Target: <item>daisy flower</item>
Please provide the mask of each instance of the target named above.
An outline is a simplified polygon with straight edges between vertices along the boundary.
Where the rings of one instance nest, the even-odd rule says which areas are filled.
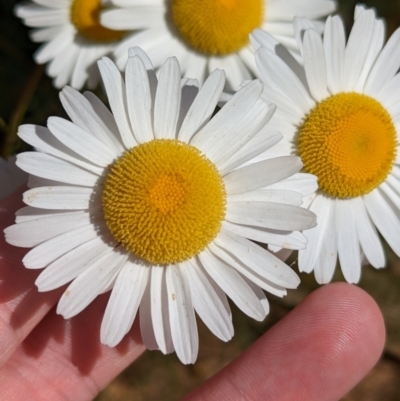
[[[12,156],[5,160],[0,157],[0,200],[4,199],[9,195],[13,193],[16,189],[24,184],[28,181],[28,175],[23,171],[16,166],[16,156]]]
[[[97,60],[103,56],[111,53],[119,40],[124,37],[125,31],[114,31],[101,26],[99,22],[99,14],[106,0],[34,0],[29,2],[22,3],[16,6],[15,13],[27,26],[36,28],[30,32],[31,39],[35,42],[44,42],[34,55],[35,61],[39,64],[47,64],[47,74],[52,77],[54,86],[60,88],[68,83],[76,89],[80,89],[87,82],[88,87],[93,88],[97,86],[100,77],[96,65]]]
[[[262,28],[274,35],[280,41],[293,49],[297,48],[293,32],[292,21],[295,15],[305,16],[315,20],[319,27],[323,29],[322,18],[336,10],[336,0],[163,0],[112,0],[113,4],[119,8],[104,11],[100,17],[103,25],[116,30],[134,30],[134,32],[119,44],[115,52],[117,63],[121,69],[126,65],[127,47],[138,46],[147,52],[155,67],[158,68],[166,57],[176,56],[180,63],[184,76],[198,79],[201,85],[208,73],[217,68],[225,69],[230,89],[236,90],[243,80],[249,79],[258,72],[254,62],[254,52],[249,42],[249,34],[256,28]]]
[[[17,212],[17,224],[5,230],[7,242],[17,246],[34,248],[23,259],[26,268],[45,268],[36,281],[39,291],[49,291],[72,281],[58,303],[57,312],[67,319],[79,313],[100,294],[112,289],[101,327],[101,341],[110,346],[118,344],[131,327],[139,308],[142,338],[147,347],[167,353],[175,351],[183,363],[194,363],[198,352],[198,336],[194,310],[216,336],[226,341],[234,335],[227,295],[244,312],[255,319],[262,320],[270,309],[262,289],[279,296],[286,295],[286,288],[295,288],[299,282],[297,275],[279,259],[248,239],[297,248],[305,246],[305,237],[298,231],[315,225],[315,214],[300,206],[303,192],[315,190],[316,178],[309,175],[296,175],[303,165],[297,156],[285,156],[242,167],[249,160],[282,139],[266,125],[276,108],[261,101],[262,83],[255,81],[236,94],[215,116],[211,118],[225,83],[224,71],[217,70],[207,79],[199,92],[195,81],[181,80],[180,66],[175,58],[168,59],[156,76],[149,60],[140,49],[131,49],[124,80],[115,64],[104,56],[99,65],[112,113],[90,91],[83,95],[67,86],[61,93],[61,101],[72,122],[56,117],[49,118],[47,128],[30,125],[20,126],[19,136],[40,151],[19,154],[17,164],[31,174],[30,189],[24,195],[24,201],[28,206]]]
[[[313,270],[318,283],[328,283],[332,278],[338,257],[345,279],[352,284],[360,281],[361,267],[364,257],[374,268],[382,268],[385,264],[385,255],[377,230],[400,257],[400,161],[399,157],[400,99],[400,29],[396,31],[384,46],[385,26],[383,21],[376,18],[374,10],[356,6],[354,24],[346,44],[344,25],[338,16],[327,18],[323,40],[309,19],[295,19],[294,25],[305,67],[300,66],[283,47],[265,32],[255,31],[252,35],[252,40],[257,50],[256,61],[265,85],[263,98],[277,104],[277,112],[271,122],[271,126],[281,131],[285,137],[279,155],[292,154],[300,156],[304,164],[304,170],[317,176],[320,189],[309,207],[317,214],[318,226],[304,233],[308,240],[307,249],[299,251],[299,266],[301,271],[309,272]]]

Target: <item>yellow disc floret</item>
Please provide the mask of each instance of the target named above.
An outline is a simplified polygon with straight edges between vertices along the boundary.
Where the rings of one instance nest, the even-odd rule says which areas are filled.
[[[145,143],[131,149],[121,156],[112,166],[106,178],[102,199],[105,221],[113,237],[127,249],[148,262],[159,264],[177,263],[191,258],[206,248],[219,232],[225,215],[226,194],[223,180],[215,165],[196,148],[176,140],[159,139]]]
[[[370,192],[384,181],[390,172],[396,157],[396,131],[390,115],[378,101],[368,96],[352,92],[334,95],[319,103],[309,114],[300,128],[298,149],[304,164],[305,170],[316,175],[321,189],[331,196],[341,198],[350,198],[364,195]]]
[[[249,43],[249,34],[255,29],[262,25],[264,11],[263,6],[264,0],[172,0],[171,12],[173,21],[179,33],[186,43],[192,48],[201,53],[209,55],[223,55],[236,52]]]
[[[120,40],[125,35],[125,31],[116,31],[108,29],[100,25],[99,19],[99,15],[102,8],[102,0],[73,0],[70,11],[70,18],[72,23],[83,37],[92,41],[105,43]]]

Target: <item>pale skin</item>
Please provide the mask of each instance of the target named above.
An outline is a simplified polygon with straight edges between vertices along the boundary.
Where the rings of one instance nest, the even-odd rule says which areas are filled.
[[[385,334],[384,322],[380,310],[372,298],[358,287],[344,283],[321,286],[235,360],[196,390],[184,398],[185,401],[221,401],[234,400],[257,401],[338,401],[367,374],[379,359],[384,346]],[[68,321],[57,315],[54,306],[65,288],[47,293],[38,293],[33,283],[40,271],[28,271],[22,266],[21,259],[27,250],[7,245],[1,235],[0,246],[0,390],[1,400],[60,401],[90,401],[115,377],[138,357],[145,349],[141,341],[139,328],[136,322],[130,332],[115,349],[99,344],[99,329],[108,294],[101,295],[85,311]],[[21,190],[0,203],[0,222],[1,230],[14,223],[14,212],[21,207]]]

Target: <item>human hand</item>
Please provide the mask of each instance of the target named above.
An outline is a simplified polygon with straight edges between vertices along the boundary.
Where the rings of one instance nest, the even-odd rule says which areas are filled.
[[[358,287],[342,283],[325,285],[310,295],[290,313],[265,334],[238,358],[191,394],[185,397],[186,401],[264,400],[275,401],[319,401],[338,400],[362,379],[378,360],[383,348],[385,333],[382,315],[372,298]],[[117,375],[144,351],[137,323],[117,347],[111,349],[99,342],[100,323],[109,294],[100,295],[83,313],[67,321],[56,314],[54,306],[65,288],[45,293],[39,293],[33,283],[39,272],[25,269],[21,261],[27,250],[16,248],[6,244],[2,235],[0,245],[0,401],[79,401],[90,400]],[[0,224],[1,230],[13,223],[15,210],[22,207],[20,191],[0,203]]]

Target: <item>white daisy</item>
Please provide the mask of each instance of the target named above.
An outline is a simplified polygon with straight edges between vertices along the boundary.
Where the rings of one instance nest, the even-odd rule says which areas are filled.
[[[0,200],[4,199],[9,195],[13,193],[16,189],[24,184],[28,181],[28,175],[23,171],[16,166],[16,156],[12,156],[5,160],[0,157]]]
[[[16,15],[22,19],[27,26],[35,28],[31,33],[31,39],[35,42],[44,42],[34,55],[35,61],[39,64],[47,63],[47,74],[54,79],[52,84],[59,89],[68,83],[76,89],[81,89],[87,80],[88,87],[93,88],[97,86],[100,77],[96,65],[96,61],[103,56],[111,53],[119,40],[126,34],[122,31],[113,31],[100,25],[99,20],[100,11],[108,0],[34,0],[31,2],[27,2],[17,5],[15,9]]]
[[[263,289],[279,296],[286,295],[286,288],[295,288],[299,282],[297,275],[283,262],[248,239],[295,248],[305,248],[305,237],[298,231],[315,225],[315,215],[302,207],[302,191],[308,193],[316,190],[316,177],[297,173],[303,164],[295,155],[273,159],[245,167],[240,166],[281,139],[281,135],[265,126],[276,108],[260,100],[263,85],[256,80],[239,92],[210,120],[225,83],[224,71],[217,70],[209,77],[199,92],[195,81],[181,80],[181,72],[176,58],[168,59],[156,77],[150,61],[140,49],[131,49],[124,80],[115,65],[107,57],[98,62],[113,115],[90,91],[82,95],[67,86],[61,93],[61,101],[72,122],[56,117],[48,118],[48,128],[30,125],[20,126],[19,136],[40,151],[19,154],[18,165],[31,174],[30,189],[24,195],[24,201],[28,206],[17,212],[17,224],[5,230],[7,242],[17,246],[34,247],[23,259],[26,268],[45,268],[36,281],[39,291],[48,291],[72,281],[59,301],[57,312],[67,318],[78,314],[101,293],[112,289],[101,327],[101,341],[111,346],[118,344],[130,328],[139,308],[142,337],[147,347],[168,353],[175,351],[183,363],[194,363],[198,350],[198,337],[194,310],[216,336],[227,342],[233,335],[231,315],[226,295],[244,312],[255,319],[262,320],[270,310]]]
[[[304,67],[300,66],[281,45],[265,32],[257,31],[252,34],[252,42],[257,48],[256,61],[265,85],[264,99],[275,102],[278,108],[270,124],[272,128],[279,129],[285,137],[279,154],[295,154],[301,156],[305,170],[318,176],[320,190],[309,208],[317,214],[318,226],[304,233],[308,240],[307,249],[299,252],[300,271],[310,272],[314,269],[318,283],[326,283],[330,281],[334,272],[338,256],[345,279],[351,283],[357,283],[360,279],[363,256],[376,268],[382,268],[385,264],[385,255],[376,228],[400,257],[400,166],[398,133],[400,128],[400,73],[400,28],[396,31],[385,45],[385,26],[383,20],[377,19],[373,10],[357,5],[354,25],[346,44],[343,22],[338,16],[327,18],[323,40],[311,22],[305,19],[296,19],[294,23],[296,34],[303,57]]]
[[[206,76],[217,67],[226,70],[229,87],[236,90],[243,80],[250,79],[257,71],[254,61],[254,51],[249,42],[249,34],[256,28],[262,28],[274,35],[280,41],[292,49],[297,48],[293,32],[292,21],[296,14],[314,19],[322,31],[323,27],[322,18],[336,10],[336,0],[163,0],[112,0],[113,5],[120,7],[102,12],[101,21],[103,25],[116,30],[135,30],[132,35],[123,40],[115,52],[117,63],[121,69],[126,65],[127,47],[138,46],[146,51],[156,68],[160,67],[166,57],[174,56],[178,58],[184,76],[197,78],[201,85]]]

